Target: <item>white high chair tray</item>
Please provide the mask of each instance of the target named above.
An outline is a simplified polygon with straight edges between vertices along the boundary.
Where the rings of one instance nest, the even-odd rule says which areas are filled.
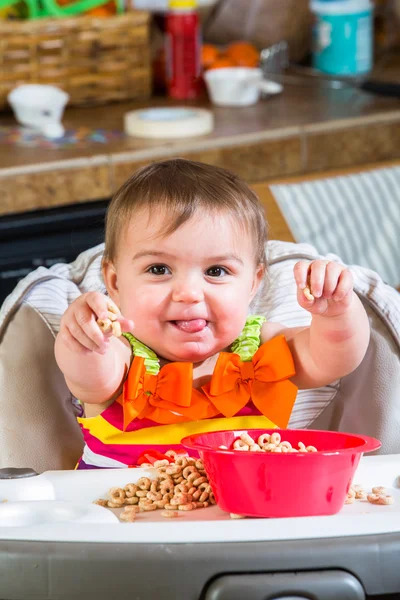
[[[216,506],[184,513],[173,519],[164,519],[158,511],[139,514],[135,523],[123,523],[118,520],[118,510],[112,510],[92,504],[98,498],[106,498],[109,487],[123,486],[143,476],[154,477],[154,469],[121,469],[70,471],[49,471],[35,477],[0,481],[0,540],[80,542],[161,543],[236,542],[275,541],[342,537],[400,532],[400,489],[398,481],[400,473],[400,455],[364,457],[361,460],[353,482],[368,491],[374,486],[383,485],[394,498],[394,505],[376,506],[363,500],[346,506],[335,516],[279,519],[254,519],[232,520],[229,515]]]

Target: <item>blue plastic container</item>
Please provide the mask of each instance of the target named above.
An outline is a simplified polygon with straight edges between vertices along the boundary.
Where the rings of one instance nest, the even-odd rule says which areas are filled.
[[[311,7],[315,20],[313,34],[313,67],[328,74],[344,76],[356,76],[368,73],[372,69],[373,61],[373,8],[371,0],[312,0]]]

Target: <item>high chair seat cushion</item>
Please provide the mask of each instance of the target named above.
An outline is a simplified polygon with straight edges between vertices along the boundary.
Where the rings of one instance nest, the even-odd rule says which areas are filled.
[[[92,290],[105,291],[100,272],[103,249],[101,245],[82,253],[71,265],[57,264],[48,269],[41,267],[21,281],[0,309],[0,467],[31,467],[40,472],[50,469],[74,468],[82,448],[82,439],[76,420],[78,405],[70,393],[54,358],[54,341],[59,329],[61,316],[72,301],[82,293]],[[355,265],[352,269],[356,291],[364,303],[369,316],[372,330],[371,341],[365,359],[355,372],[324,388],[300,391],[290,421],[289,427],[330,429],[368,434],[381,438],[383,453],[400,452],[400,407],[400,294],[383,282],[376,273]],[[298,305],[292,266],[301,259],[310,261],[320,256],[311,245],[272,241],[267,243],[268,273],[251,307],[252,314],[264,314],[268,319],[290,326],[308,325],[311,316]],[[340,261],[337,256],[326,257]]]

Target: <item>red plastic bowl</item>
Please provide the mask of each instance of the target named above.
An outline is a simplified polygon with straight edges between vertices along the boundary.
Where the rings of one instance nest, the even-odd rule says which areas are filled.
[[[234,440],[247,430],[231,431],[222,431],[192,435],[183,439],[181,443],[188,449],[198,451],[203,461],[218,504],[223,511],[254,517],[284,517],[330,515],[337,513],[342,507],[360,459],[363,453],[376,450],[382,445],[377,439],[365,436],[326,431],[308,430],[281,430],[277,429],[247,431],[256,441],[260,434],[277,432],[281,434],[282,440],[288,441],[296,448],[299,441],[317,448],[319,452],[307,453],[269,453],[236,451],[219,449],[222,444],[231,449]]]

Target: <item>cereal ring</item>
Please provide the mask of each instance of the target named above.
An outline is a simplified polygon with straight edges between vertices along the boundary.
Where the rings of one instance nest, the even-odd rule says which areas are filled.
[[[356,492],[352,486],[351,486],[348,491],[347,494],[349,496],[355,498],[356,494]]]
[[[306,447],[307,452],[317,452],[317,448],[311,445]]]
[[[124,488],[125,494],[126,492],[126,497],[129,498],[134,497],[138,488],[137,485],[136,485],[132,483],[128,483]]]
[[[147,496],[147,490],[137,490],[136,495],[139,499],[146,498]]]
[[[186,457],[182,456],[179,456],[175,461],[175,465],[182,467],[183,470],[187,465],[188,467],[188,461]]]
[[[169,450],[165,452],[165,455],[175,459],[178,455],[176,451],[172,450]]]
[[[125,491],[121,488],[114,487],[109,490],[109,494],[112,502],[115,503],[122,505],[124,504],[126,496]]]
[[[122,334],[121,324],[117,321],[113,321],[111,327],[112,332],[115,337],[120,337]]]
[[[158,475],[157,479],[159,480],[160,484],[161,485],[162,485],[166,482],[174,483],[171,477],[171,476],[165,473],[162,473]]]
[[[162,460],[158,460],[154,462],[153,467],[156,468],[160,468],[166,466],[167,468],[170,464],[170,463],[167,458]]]
[[[270,443],[277,445],[280,444],[281,440],[281,436],[278,432],[274,432],[273,434],[272,432],[270,439]]]
[[[171,475],[180,475],[182,472],[182,467],[178,465],[174,464],[170,464],[166,470],[166,474]]]
[[[108,501],[107,503],[107,507],[112,508],[120,508],[124,505],[123,504],[114,502],[112,501]]]
[[[155,501],[155,505],[156,505],[158,509],[164,509],[166,504],[170,501],[166,499],[163,499],[159,501]]]
[[[160,487],[160,492],[163,494],[161,495],[169,494],[173,494],[175,489],[175,486],[173,482],[172,481],[170,482],[164,482]]]
[[[135,496],[135,497],[126,498],[125,500],[125,504],[129,506],[136,505],[138,504],[139,500],[139,498]]]
[[[255,444],[255,442],[253,438],[246,432],[240,435],[240,440],[241,440],[250,447],[251,446]]]
[[[203,491],[198,500],[199,500],[199,502],[203,503],[207,501],[209,497],[209,493],[205,491]]]
[[[157,510],[157,506],[154,502],[153,504],[144,504],[140,507],[145,511],[152,511]]]
[[[190,493],[189,490],[190,489],[188,485],[184,483],[180,483],[175,486],[174,492],[175,494],[184,493]]]
[[[141,490],[150,490],[151,482],[151,481],[149,478],[145,477],[141,477],[137,482],[137,487]]]
[[[275,444],[272,443],[265,445],[264,448],[263,448],[265,452],[274,452],[277,446]]]
[[[183,469],[183,477],[188,480],[188,476],[193,473],[197,473],[197,469],[196,469],[195,465],[189,465]]]
[[[195,463],[195,468],[196,466],[197,470],[204,470],[204,464],[202,459],[197,459]]]
[[[368,502],[378,505],[389,505],[394,503],[394,499],[393,497],[389,495],[373,494],[368,494],[367,497]]]
[[[153,492],[149,491],[151,492],[147,492],[147,498],[154,502],[162,500],[163,495],[159,492]]]
[[[123,512],[119,515],[119,519],[122,521],[129,522],[134,522],[136,519],[136,513],[132,511],[128,511],[130,512]]]
[[[361,489],[355,491],[355,498],[358,499],[365,499],[366,497],[367,496],[365,491]]]
[[[243,515],[236,514],[234,513],[230,513],[230,518],[233,519],[243,519],[246,517]]]
[[[206,483],[207,481],[206,477],[202,476],[196,478],[192,483],[194,487],[199,487],[197,486],[203,483]]]
[[[372,488],[372,494],[377,494],[381,495],[386,493],[386,491],[385,487],[381,486],[376,486]]]
[[[157,480],[153,480],[151,483],[150,490],[151,492],[156,493],[160,491],[160,482]]]
[[[165,510],[160,513],[163,518],[176,518],[180,516],[178,511],[170,510]]]
[[[300,441],[299,443],[298,441],[298,446],[299,450],[305,450],[306,448],[304,443]]]
[[[261,447],[257,444],[254,444],[250,446],[249,449],[250,452],[258,452],[262,451]]]
[[[98,319],[96,322],[100,329],[103,333],[110,333],[108,332],[112,331],[112,324],[111,320],[107,318],[108,319]]]
[[[262,447],[270,443],[270,434],[264,433],[259,436],[257,442],[260,447]]]
[[[282,441],[280,444],[280,447],[284,448],[285,446],[288,450],[292,449],[292,446],[290,442],[286,441]]]
[[[244,440],[238,439],[233,443],[233,449],[235,450],[244,451],[248,451],[250,446],[243,441]]]
[[[140,507],[136,505],[137,506],[127,506],[124,508],[124,512],[126,513],[128,512],[132,512],[136,513],[140,512]]]
[[[100,498],[96,500],[92,503],[103,507],[107,507],[108,505],[108,501]]]
[[[303,293],[305,297],[308,301],[313,301],[314,299],[314,297],[311,292],[309,287],[307,287],[303,289]]]
[[[355,499],[356,498],[348,495],[347,495],[345,500],[345,504],[350,504],[354,503]]]
[[[178,510],[183,511],[189,511],[193,509],[192,503],[188,503],[190,504],[182,504],[178,506]]]

